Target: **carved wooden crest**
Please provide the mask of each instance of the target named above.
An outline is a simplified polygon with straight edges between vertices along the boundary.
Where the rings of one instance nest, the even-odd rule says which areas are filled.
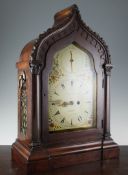
[[[85,40],[88,46],[89,47],[87,48],[92,47],[96,50],[99,55],[101,63],[101,65],[106,64],[111,64],[111,61],[109,52],[108,47],[103,39],[97,33],[92,31],[82,20],[77,6],[76,5],[72,5],[72,6],[64,10],[57,13],[54,17],[54,23],[53,27],[48,29],[45,33],[39,35],[39,37],[35,40],[30,58],[30,67],[32,72],[35,73],[35,72],[39,73],[41,68],[43,68],[44,65],[46,60],[45,60],[48,49],[56,42],[64,38],[72,35],[72,41],[74,41],[76,36],[77,35],[78,35],[83,39]],[[73,36],[74,34],[74,38]]]

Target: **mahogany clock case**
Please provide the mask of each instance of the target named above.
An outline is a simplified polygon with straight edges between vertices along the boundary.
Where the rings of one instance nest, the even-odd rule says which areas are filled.
[[[110,133],[110,77],[112,68],[110,55],[107,47],[103,39],[89,28],[82,20],[76,5],[74,5],[57,13],[54,18],[55,19],[53,27],[49,29],[44,33],[40,34],[38,38],[28,43],[21,52],[20,58],[16,65],[18,69],[18,79],[19,83],[18,88],[18,137],[12,147],[12,159],[16,161],[20,166],[24,166],[30,172],[42,171],[60,167],[104,159],[115,158],[119,158],[119,149],[117,144],[112,139]],[[90,55],[93,60],[96,76],[96,126],[94,127],[82,129],[78,128],[74,130],[63,130],[60,132],[49,132],[48,117],[48,79],[49,73],[52,67],[53,58],[55,53],[73,43],[76,44]]]

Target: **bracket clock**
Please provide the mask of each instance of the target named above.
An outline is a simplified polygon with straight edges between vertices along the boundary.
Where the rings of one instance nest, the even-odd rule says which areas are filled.
[[[117,158],[119,155],[119,149],[117,145],[112,139],[110,133],[110,77],[112,66],[108,48],[102,38],[96,33],[91,30],[82,20],[78,9],[76,5],[71,6],[55,14],[54,19],[54,25],[44,33],[40,34],[38,38],[31,41],[24,47],[21,53],[20,58],[16,65],[18,69],[18,136],[15,142],[12,146],[12,159],[27,168],[29,172],[43,171],[55,168],[73,165],[80,163],[84,163],[92,161],[101,160],[112,158]]]

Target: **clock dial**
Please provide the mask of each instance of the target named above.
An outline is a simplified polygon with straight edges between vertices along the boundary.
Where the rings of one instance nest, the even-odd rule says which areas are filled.
[[[96,73],[94,69],[93,60],[87,53],[86,51],[80,48],[75,44],[71,44],[56,53],[55,54],[53,60],[51,72],[49,73],[48,84],[48,107],[49,127],[49,131],[55,131],[79,129],[84,129],[89,128],[96,127]]]

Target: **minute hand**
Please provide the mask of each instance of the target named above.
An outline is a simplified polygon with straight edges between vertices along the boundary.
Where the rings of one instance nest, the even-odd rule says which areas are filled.
[[[71,55],[70,59],[71,67],[71,73],[73,70],[73,64],[72,66],[74,59],[73,61],[72,55],[72,51],[70,51],[70,55]]]

